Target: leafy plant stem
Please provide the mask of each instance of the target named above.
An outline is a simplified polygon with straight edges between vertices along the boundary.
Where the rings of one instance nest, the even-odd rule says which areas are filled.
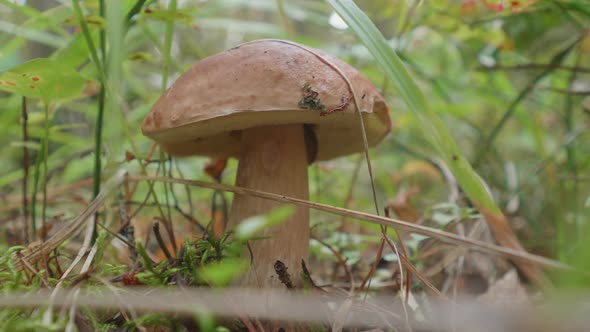
[[[106,92],[105,94],[105,81],[101,79],[97,108],[97,115],[95,131],[94,163],[93,182],[93,199],[97,196],[100,191],[102,163],[101,161],[102,153],[102,138]],[[104,28],[99,32],[101,57],[100,61],[104,65],[106,58],[106,51],[105,30]],[[104,0],[99,0],[100,15],[103,19],[105,16],[105,5]],[[98,215],[95,215],[95,224],[93,232],[93,239],[96,235],[96,224],[98,220]]]
[[[103,68],[102,63],[101,63],[89,29],[84,16],[78,0],[72,0],[74,11],[77,17],[80,24],[81,29],[86,41],[90,54],[91,58],[95,65],[102,83],[106,85],[106,75]]]
[[[86,21],[80,6],[79,0],[72,0],[74,11],[77,17],[83,34],[92,60],[94,63],[99,75],[101,85],[100,88],[97,115],[97,119],[95,137],[95,155],[93,177],[93,198],[97,195],[100,190],[101,164],[102,126],[104,112],[106,88],[106,82],[107,82],[103,64],[99,56]],[[105,36],[104,29],[100,31],[100,41],[102,60],[104,61],[106,52],[105,47]],[[105,6],[103,0],[100,0],[100,14],[103,18]],[[95,225],[93,234],[96,235],[96,227]],[[95,216],[95,221],[96,223],[97,216]]]
[[[40,150],[38,151],[35,163],[35,168],[33,189],[31,200],[31,225],[32,227],[31,232],[32,240],[36,240],[37,219],[36,221],[37,201],[37,195],[39,191],[39,184],[41,179],[41,175],[43,172],[43,183],[42,192],[43,196],[41,217],[42,229],[41,236],[44,241],[45,239],[45,220],[46,216],[47,192],[48,161],[48,150],[50,126],[49,119],[49,106],[46,102],[44,105],[44,118],[45,122],[44,127],[44,133],[41,141]],[[40,170],[42,166],[44,170]]]
[[[37,225],[36,221],[37,221],[36,215],[37,209],[37,201],[36,197],[39,190],[39,182],[40,178],[41,166],[43,151],[45,145],[42,143],[36,157],[33,181],[33,191],[31,195],[31,239],[34,241],[36,238],[36,229]]]
[[[169,69],[171,61],[171,51],[174,29],[174,20],[172,19],[167,22],[165,34],[163,56],[164,54],[164,59],[162,71],[161,93],[164,94],[167,89]],[[172,188],[172,184],[164,184],[164,191],[167,210],[167,218],[165,218],[165,227],[172,243],[175,252],[177,249],[174,232],[171,222],[171,214],[169,192]],[[177,8],[177,0],[170,0],[168,7],[168,11],[171,13],[172,17],[175,17]],[[163,173],[166,174],[166,164],[167,159],[166,154],[162,151],[160,158],[163,168]],[[170,162],[170,171],[172,170],[172,166]]]
[[[164,53],[163,51],[164,58],[162,70],[162,79],[161,92],[164,93],[166,89],[167,85],[168,74],[171,56],[171,48],[173,36],[174,28],[174,20],[172,19],[167,22],[166,26],[164,46]],[[168,9],[173,18],[176,14],[177,4],[177,0],[171,0],[169,4]]]
[[[41,239],[44,243],[46,239],[46,224],[47,202],[47,193],[48,171],[48,150],[50,130],[50,122],[49,115],[50,111],[48,103],[44,103],[44,116],[45,122],[43,142],[43,173],[44,177],[43,184],[42,220]]]
[[[28,121],[27,102],[26,97],[22,97],[21,105],[22,117],[23,150],[23,160],[22,164],[23,168],[22,191],[22,204],[24,224],[24,228],[23,241],[27,244],[29,243],[30,235],[29,231],[28,208],[27,190],[28,184],[29,162],[29,154],[28,150],[27,145],[29,139],[28,134]]]

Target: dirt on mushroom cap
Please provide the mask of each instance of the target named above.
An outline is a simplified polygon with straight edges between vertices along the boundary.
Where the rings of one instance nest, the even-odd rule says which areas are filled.
[[[200,61],[179,78],[176,82],[156,103],[145,119],[142,128],[144,134],[155,140],[174,155],[239,156],[240,129],[266,125],[300,123],[313,125],[318,141],[318,159],[323,160],[363,150],[362,140],[352,92],[347,82],[351,83],[365,121],[369,145],[377,144],[391,129],[389,109],[375,87],[353,67],[322,51],[286,41],[276,40],[260,40],[241,45]]]

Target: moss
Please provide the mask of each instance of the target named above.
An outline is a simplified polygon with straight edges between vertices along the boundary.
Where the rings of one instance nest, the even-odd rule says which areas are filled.
[[[325,111],[325,105],[321,103],[319,97],[319,93],[313,89],[309,83],[305,83],[303,90],[303,97],[298,104],[300,108],[306,109],[310,109],[320,111]]]

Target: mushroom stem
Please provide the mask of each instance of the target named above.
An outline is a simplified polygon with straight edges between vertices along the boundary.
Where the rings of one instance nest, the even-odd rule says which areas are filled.
[[[249,188],[304,199],[309,198],[307,166],[308,166],[303,124],[256,127],[243,130],[241,140],[242,146],[236,181],[236,185]],[[274,269],[274,265],[277,260],[282,261],[288,269],[293,285],[301,285],[300,269],[301,259],[307,259],[309,250],[309,212],[307,208],[298,207],[291,217],[279,225],[268,228],[258,234],[262,239],[249,242],[253,257],[253,262],[246,276],[240,280],[241,286],[285,288],[281,283]],[[249,217],[267,213],[281,204],[277,202],[244,195],[235,195],[229,219],[230,229]]]

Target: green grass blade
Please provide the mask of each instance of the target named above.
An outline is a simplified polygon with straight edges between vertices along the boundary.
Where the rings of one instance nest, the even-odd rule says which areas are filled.
[[[64,38],[57,36],[53,34],[42,31],[37,30],[33,28],[29,28],[24,26],[19,26],[12,23],[1,20],[0,23],[0,32],[13,35],[19,37],[42,44],[52,47],[59,48],[65,46],[67,42]]]
[[[163,93],[166,91],[168,79],[169,69],[169,65],[171,61],[171,52],[172,40],[174,29],[174,20],[167,21],[166,28],[164,46],[164,52],[163,50],[164,60],[162,70],[162,77],[161,92]],[[177,9],[177,4],[176,0],[171,0],[167,9],[174,15]]]
[[[500,213],[498,208],[479,177],[468,162],[462,155],[453,138],[438,115],[429,106],[424,96],[408,72],[398,56],[371,21],[352,0],[328,0],[329,3],[355,33],[364,44],[384,70],[387,76],[413,113],[418,117],[423,134],[450,168],[468,197],[477,205],[493,213]]]
[[[95,65],[100,77],[102,83],[106,85],[106,79],[102,64],[99,58],[99,56],[91,34],[85,18],[78,0],[72,0],[72,4],[74,9],[75,15],[77,16],[82,32],[85,37],[90,54],[91,58]]]

